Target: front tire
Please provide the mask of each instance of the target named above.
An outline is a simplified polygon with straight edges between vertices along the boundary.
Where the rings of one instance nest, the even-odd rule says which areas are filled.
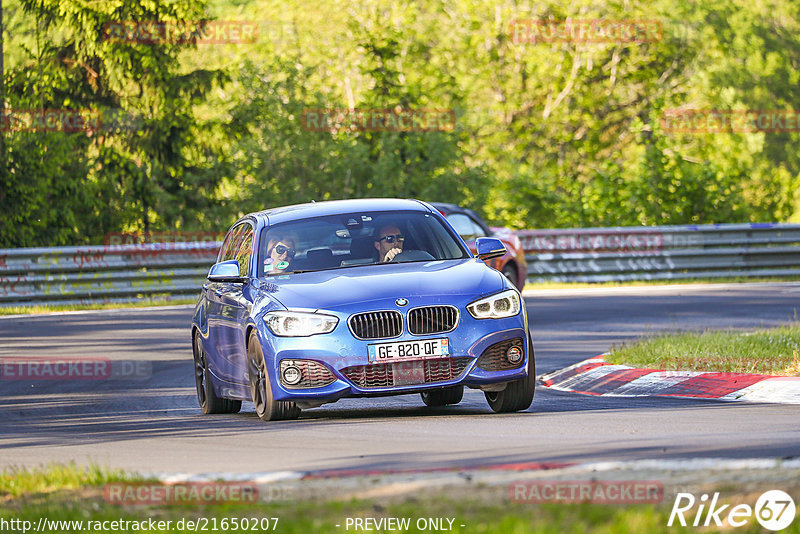
[[[504,390],[496,392],[483,392],[491,409],[496,413],[506,413],[527,410],[531,405],[534,397],[536,380],[535,365],[535,359],[532,340],[529,336],[528,376],[524,378],[508,383]]]
[[[264,421],[296,419],[301,411],[293,401],[278,401],[274,399],[265,363],[262,349],[256,331],[251,331],[247,349],[248,371],[251,389],[251,395],[258,417]]]
[[[464,387],[462,386],[455,386],[437,390],[421,392],[420,394],[423,402],[430,407],[437,407],[457,404],[463,399]]]
[[[208,366],[207,354],[204,349],[202,335],[196,329],[193,341],[194,371],[198,402],[204,414],[238,413],[241,408],[241,401],[217,397],[214,390]]]

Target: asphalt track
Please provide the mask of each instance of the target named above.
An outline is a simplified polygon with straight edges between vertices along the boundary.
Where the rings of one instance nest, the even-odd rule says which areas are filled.
[[[468,390],[460,406],[440,409],[426,409],[417,395],[365,400],[345,400],[304,412],[298,421],[261,423],[248,402],[237,415],[202,416],[195,400],[189,333],[190,308],[184,308],[129,310],[26,317],[0,318],[0,363],[9,358],[108,358],[118,363],[144,362],[147,376],[106,380],[0,380],[0,467],[33,466],[55,462],[93,463],[141,472],[236,473],[293,470],[349,469],[402,470],[529,462],[577,462],[638,459],[800,457],[800,431],[797,406],[660,398],[603,398],[538,389],[532,408],[525,413],[493,415],[480,392]],[[768,327],[796,320],[800,301],[800,283],[545,291],[525,295],[537,353],[537,374],[552,371],[605,351],[614,344],[659,330]]]

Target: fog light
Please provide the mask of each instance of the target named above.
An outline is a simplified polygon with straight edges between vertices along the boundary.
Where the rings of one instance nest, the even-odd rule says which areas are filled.
[[[515,346],[511,346],[506,352],[506,356],[508,361],[513,364],[519,363],[523,359],[523,354],[520,348]]]
[[[284,382],[289,385],[294,385],[298,383],[302,380],[302,374],[300,369],[290,364],[282,369],[282,378]]]

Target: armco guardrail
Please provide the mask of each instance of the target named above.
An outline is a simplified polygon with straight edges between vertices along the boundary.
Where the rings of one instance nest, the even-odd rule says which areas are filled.
[[[525,230],[516,232],[526,251],[529,281],[561,281],[596,282],[622,280],[709,278],[724,276],[800,276],[800,224],[765,224],[595,228],[568,230]],[[0,306],[63,302],[127,301],[155,294],[196,296],[209,267],[215,260],[220,242],[165,243],[72,247],[12,249],[0,250]]]
[[[0,250],[0,306],[11,305],[64,302],[126,301],[139,299],[145,295],[161,294],[172,295],[198,295],[201,282],[216,258],[219,242],[173,242],[161,243],[97,246],[10,249]]]
[[[800,224],[752,223],[684,226],[594,228],[569,230],[525,230],[516,232],[526,252],[529,281],[593,282],[639,280],[662,280],[696,278],[772,276],[800,276]]]

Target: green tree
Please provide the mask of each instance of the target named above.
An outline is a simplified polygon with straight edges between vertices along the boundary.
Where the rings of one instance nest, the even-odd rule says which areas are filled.
[[[199,69],[183,72],[178,55],[194,40],[182,43],[122,41],[108,38],[115,23],[158,20],[172,25],[195,24],[204,19],[203,4],[196,1],[132,3],[76,3],[64,0],[22,0],[23,10],[35,20],[35,30],[43,36],[35,55],[15,67],[9,75],[8,93],[11,106],[45,109],[85,109],[98,111],[104,120],[102,129],[87,135],[75,134],[42,135],[29,132],[19,138],[41,137],[9,150],[26,154],[8,162],[15,165],[27,162],[28,167],[9,168],[5,201],[22,200],[15,221],[27,222],[31,213],[51,212],[38,219],[43,227],[55,227],[50,232],[33,232],[34,238],[15,238],[15,230],[4,234],[6,246],[98,242],[106,232],[123,230],[150,231],[158,229],[192,228],[219,182],[218,174],[209,170],[217,165],[217,153],[212,144],[203,142],[210,125],[199,125],[193,107],[204,99],[211,87],[225,79],[222,71]],[[38,171],[31,172],[31,163],[38,160],[42,162]],[[58,194],[63,189],[77,192],[72,196]],[[61,236],[54,241],[45,240],[48,235]],[[58,149],[51,145],[58,138]],[[64,177],[63,169],[73,172]]]

